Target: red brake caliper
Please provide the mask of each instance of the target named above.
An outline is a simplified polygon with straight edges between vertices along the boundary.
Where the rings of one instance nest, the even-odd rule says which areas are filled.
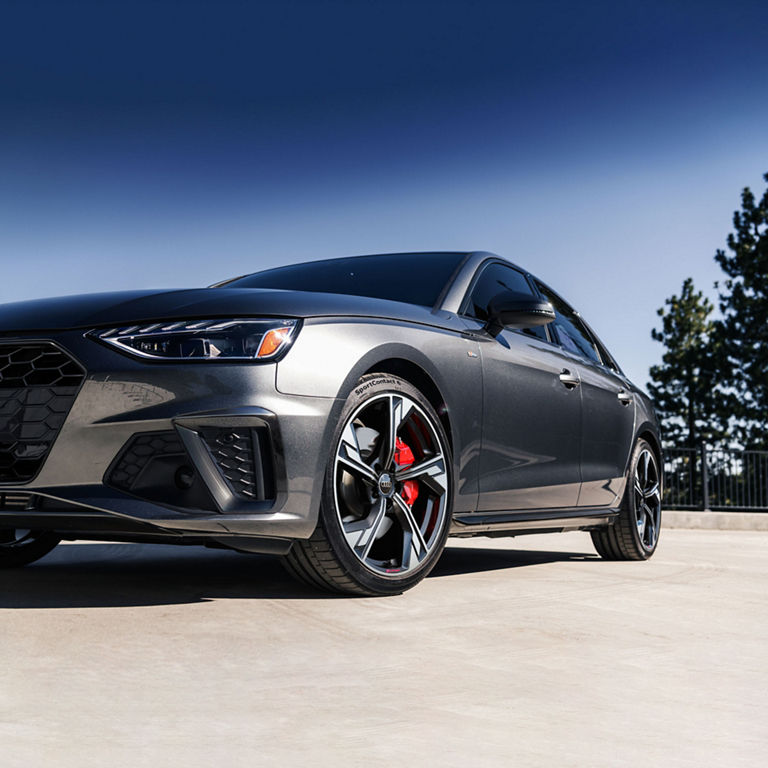
[[[415,460],[413,453],[409,446],[398,437],[396,440],[395,462],[400,469],[406,468],[412,465]],[[409,506],[412,506],[417,499],[419,494],[418,483],[416,480],[406,480],[403,484],[401,496]]]

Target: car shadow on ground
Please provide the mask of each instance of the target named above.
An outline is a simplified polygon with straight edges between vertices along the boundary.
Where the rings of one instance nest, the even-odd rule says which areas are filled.
[[[45,558],[26,568],[0,571],[0,608],[37,608],[122,607],[196,603],[219,599],[344,599],[344,596],[318,591],[294,581],[285,571],[278,558],[197,547],[91,543],[79,543],[75,545],[61,545]],[[560,561],[582,561],[596,559],[592,555],[574,552],[484,548],[465,548],[448,546],[429,579],[464,574],[509,569]]]

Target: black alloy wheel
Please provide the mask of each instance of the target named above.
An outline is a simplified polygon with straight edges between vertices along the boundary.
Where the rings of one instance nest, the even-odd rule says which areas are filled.
[[[652,556],[657,547],[661,530],[662,496],[662,479],[656,454],[648,442],[640,438],[636,444],[629,464],[625,494],[618,516],[612,526],[592,532],[591,537],[596,550],[605,560],[645,560]]]
[[[286,559],[289,570],[302,580],[322,588],[356,594],[381,595],[398,594],[420,582],[434,566],[444,547],[450,523],[452,494],[452,472],[450,450],[443,426],[428,400],[410,383],[389,374],[375,374],[363,377],[345,404],[329,459],[318,526],[309,541],[296,541]]]

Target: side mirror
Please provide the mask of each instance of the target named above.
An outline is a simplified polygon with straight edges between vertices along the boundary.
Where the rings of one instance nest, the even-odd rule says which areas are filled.
[[[505,291],[491,298],[488,308],[488,319],[485,328],[493,337],[497,336],[504,328],[513,329],[525,328],[545,325],[555,320],[555,312],[550,302],[528,294]]]

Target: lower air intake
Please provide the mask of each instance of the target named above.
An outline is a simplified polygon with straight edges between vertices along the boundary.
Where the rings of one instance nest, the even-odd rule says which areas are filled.
[[[186,453],[176,431],[166,431],[138,434],[134,435],[121,452],[118,460],[113,466],[109,474],[109,481],[111,485],[125,491],[131,491],[139,481],[144,470],[156,459],[161,457],[170,458],[177,458],[181,462],[187,462]]]
[[[221,474],[234,494],[239,498],[249,501],[266,501],[275,499],[274,476],[270,436],[267,427],[217,429],[207,428],[200,432]]]
[[[202,480],[194,469],[191,461],[176,431],[169,430],[134,434],[123,447],[106,474],[106,481],[108,485],[146,500],[183,509],[212,511],[216,508]]]

